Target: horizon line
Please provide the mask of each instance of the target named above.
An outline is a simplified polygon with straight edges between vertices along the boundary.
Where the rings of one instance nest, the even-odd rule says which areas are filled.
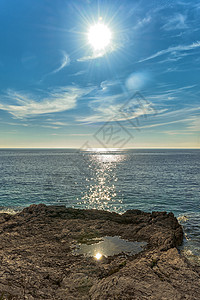
[[[39,149],[44,150],[50,150],[68,149],[72,149],[86,151],[93,151],[97,150],[102,151],[112,151],[129,150],[134,150],[139,149],[137,150],[144,149],[182,149],[200,150],[200,147],[144,147],[126,148],[98,148],[100,147],[89,148],[83,149],[79,147],[0,147],[0,150],[10,150],[19,149],[24,150],[28,149],[35,150]]]

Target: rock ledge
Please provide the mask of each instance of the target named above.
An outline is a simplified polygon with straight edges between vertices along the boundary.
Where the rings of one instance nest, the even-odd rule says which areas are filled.
[[[73,209],[62,206],[47,206],[43,204],[29,206],[21,212],[14,215],[0,214],[0,299],[50,299],[90,299],[94,300],[117,299],[182,299],[199,299],[200,289],[200,271],[198,267],[193,266],[183,257],[179,253],[176,247],[182,244],[183,236],[183,229],[172,213],[160,212],[147,213],[137,210],[130,210],[122,215],[105,211]],[[104,257],[98,261],[94,258],[89,257],[72,255],[72,246],[79,242],[85,243],[92,238],[107,236],[120,236],[131,241],[147,241],[147,246],[144,251],[134,256],[128,256],[124,254],[108,257]]]

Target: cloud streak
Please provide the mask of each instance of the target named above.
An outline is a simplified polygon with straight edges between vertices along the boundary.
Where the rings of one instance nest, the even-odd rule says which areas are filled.
[[[197,116],[192,117],[191,123],[189,124],[188,129],[190,131],[195,131],[199,133],[200,133],[200,117],[199,115]]]
[[[188,25],[186,23],[186,15],[185,15],[178,13],[177,14],[172,17],[172,18],[167,21],[167,22],[162,28],[167,31],[182,29],[184,29],[188,28]]]
[[[154,114],[159,112],[154,110],[150,102],[145,102],[141,103],[137,102],[137,99],[133,99],[127,102],[122,102],[121,100],[119,104],[119,99],[123,99],[125,94],[118,94],[114,96],[102,96],[102,98],[98,98],[98,100],[94,100],[91,105],[92,115],[77,118],[77,121],[89,124],[96,123],[100,123],[110,121],[120,121],[124,122],[132,120],[141,117],[139,116],[156,115]],[[165,108],[159,111],[160,113],[165,111]]]
[[[83,62],[87,61],[92,60],[103,57],[107,54],[108,54],[116,50],[117,48],[117,46],[115,45],[114,45],[110,46],[111,47],[104,49],[106,50],[97,51],[93,51],[93,53],[92,54],[87,56],[87,55],[77,59],[78,62]]]
[[[52,71],[44,75],[40,81],[40,83],[47,77],[51,75],[55,74],[59,72],[63,69],[70,64],[71,61],[69,55],[64,51],[62,51],[62,55],[63,53],[62,59],[60,63],[60,66],[55,69]]]
[[[78,98],[86,94],[90,91],[88,88],[83,89],[71,86],[69,87],[65,87],[50,91],[47,97],[43,99],[35,100],[33,96],[28,95],[17,92],[11,90],[7,92],[6,98],[11,101],[16,103],[14,104],[8,104],[0,103],[0,109],[8,112],[16,118],[22,119],[28,117],[46,114],[65,111],[75,108],[76,104]]]
[[[82,57],[82,58],[77,59],[78,62],[84,62],[90,60],[92,60],[103,57],[104,56],[106,52],[101,52],[95,53],[95,52],[91,55]]]
[[[63,57],[61,63],[61,65],[50,73],[50,74],[54,74],[57,73],[70,64],[70,60],[69,55],[65,52],[63,50],[62,54],[63,52]]]
[[[159,51],[152,55],[148,57],[141,60],[138,61],[141,62],[142,62],[150,60],[163,55],[170,53],[170,54],[174,52],[189,51],[197,48],[200,47],[200,41],[196,41],[198,42],[195,42],[189,45],[177,45],[179,46],[170,47],[166,49]]]
[[[139,20],[136,25],[131,29],[136,30],[137,30],[150,23],[152,20],[151,16],[146,16],[148,17],[144,17],[144,18]]]

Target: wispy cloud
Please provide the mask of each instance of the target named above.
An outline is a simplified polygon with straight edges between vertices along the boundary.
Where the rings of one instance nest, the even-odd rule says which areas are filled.
[[[80,71],[79,71],[71,75],[72,76],[80,76],[85,74],[86,73],[88,72],[86,70],[82,70]]]
[[[137,30],[150,23],[152,19],[151,16],[146,16],[148,17],[145,17],[139,20],[135,26],[134,25],[132,29],[135,30]]]
[[[39,115],[58,112],[65,111],[73,108],[76,106],[76,102],[78,98],[88,93],[92,89],[86,88],[84,89],[72,86],[51,90],[53,91],[49,92],[47,97],[42,99],[34,99],[36,97],[21,93],[11,90],[8,91],[6,97],[9,101],[15,102],[15,104],[8,104],[0,103],[0,109],[8,112],[12,115],[17,118],[22,119],[26,117],[30,117],[35,115]]]
[[[175,62],[180,60],[189,55],[193,55],[197,54],[193,52],[190,53],[186,52],[188,53],[182,52],[184,53],[177,52],[179,53],[175,52],[171,52],[173,53],[170,53],[169,57],[168,57],[165,59],[158,62],[159,63],[161,64],[162,63]]]
[[[88,124],[105,122],[110,121],[123,121],[121,122],[132,120],[141,116],[154,115],[156,111],[152,107],[150,102],[138,103],[137,99],[133,99],[127,102],[124,98],[125,95],[123,93],[117,94],[113,96],[104,96],[100,97],[92,102],[90,106],[92,114],[82,117],[78,117],[76,120],[79,122],[87,123]],[[158,112],[164,112],[165,110],[164,108]]]
[[[168,122],[164,121],[160,123],[159,122],[155,124],[150,124],[139,127],[142,129],[146,128],[150,128],[164,126],[177,123],[185,123],[191,120],[191,118],[185,118],[187,119],[183,119],[171,121]]]
[[[58,122],[51,122],[51,124],[59,126],[67,126],[72,124],[66,122],[62,122],[56,121]]]
[[[104,51],[102,52],[95,52],[90,55],[86,56],[84,56],[81,58],[77,59],[78,62],[82,62],[96,59],[104,56],[106,52]]]
[[[164,133],[173,134],[178,134],[178,132],[187,132],[185,133],[192,132],[196,132],[194,131],[200,132],[200,120],[199,115],[200,107],[196,106],[198,107],[185,107],[171,111],[166,111],[158,113],[155,118],[151,119],[151,121],[153,121],[146,125],[141,126],[140,128],[143,129],[162,127],[167,127],[173,125],[174,129],[166,130],[169,131]],[[177,128],[178,125],[178,130]]]
[[[155,90],[153,94],[148,95],[148,99],[151,100],[152,100],[157,103],[159,102],[164,104],[165,101],[171,100],[180,99],[187,94],[187,96],[192,95],[194,98],[195,93],[194,92],[194,88],[198,86],[195,84],[196,85],[192,85],[180,87],[168,89],[164,89],[164,87],[163,86],[162,91],[155,92]]]
[[[184,130],[174,130],[170,131],[166,131],[162,132],[165,133],[169,135],[189,135],[194,134],[192,132],[188,132]]]
[[[57,73],[70,64],[70,60],[69,56],[66,52],[62,51],[63,56],[61,62],[60,66],[51,72],[50,74],[54,74]]]
[[[199,116],[194,116],[190,118],[186,118],[185,120],[179,120],[176,122],[182,122],[186,123],[184,129],[180,130],[171,130],[164,132],[171,135],[184,134],[194,134],[195,132],[200,133],[200,120]]]
[[[67,135],[71,136],[90,136],[93,134],[89,133],[72,133]]]
[[[58,129],[61,128],[57,126],[45,125],[40,125],[40,127],[49,128],[54,129]]]
[[[140,102],[136,92],[145,86],[145,84],[149,81],[151,77],[149,73],[145,72],[135,72],[130,74],[127,78],[122,80],[118,79],[102,81],[99,88],[95,90],[95,94],[92,96],[91,100],[88,105],[90,110],[90,114],[83,116],[77,116],[76,121],[85,123],[89,124],[94,123],[105,122],[112,119],[115,121],[124,121],[131,120],[145,114],[144,113],[144,109],[146,115],[155,114],[155,110],[154,110],[151,102],[146,100],[141,96]]]
[[[19,122],[20,123],[12,122],[1,122],[1,124],[3,124],[13,126],[19,126],[28,127],[28,124]]]
[[[191,121],[188,127],[188,130],[193,131],[199,132],[200,134],[200,115],[192,117]],[[199,109],[200,111],[200,108]]]
[[[185,107],[178,109],[172,110],[174,111],[169,111],[165,112],[159,116],[163,119],[165,117],[179,117],[184,119],[184,116],[191,116],[191,113],[198,113],[199,109],[200,111],[200,106],[196,106],[198,107]],[[191,117],[190,118],[191,120]]]
[[[121,105],[113,105],[107,106],[104,110],[100,107],[98,110],[99,112],[90,116],[82,117],[84,118],[79,118],[79,122],[87,123],[88,124],[95,123],[108,122],[106,121],[114,122],[119,121],[124,122],[132,120],[140,117],[145,115],[145,116],[153,114],[153,116],[156,112],[152,110],[150,106],[152,105],[148,104],[145,104],[141,109],[140,107],[136,108],[133,112],[125,113],[121,112]],[[165,110],[162,110],[158,112],[162,112]]]
[[[89,133],[71,133],[69,134],[65,133],[67,134],[59,133],[53,133],[50,135],[59,136],[89,136],[93,135]]]
[[[116,46],[113,42],[113,44],[107,48],[103,50],[97,51],[93,51],[92,54],[88,55],[82,57],[77,59],[78,62],[82,62],[87,61],[94,60],[98,58],[100,58],[116,50],[117,48],[117,44]]]
[[[182,29],[184,29],[188,28],[188,26],[186,22],[187,18],[186,15],[180,14],[182,13],[178,13],[176,14],[172,17],[168,19],[166,23],[162,28],[167,31]]]
[[[57,73],[63,69],[67,66],[70,65],[70,61],[71,61],[69,56],[65,51],[61,51],[62,55],[62,57],[60,63],[58,67],[52,71],[44,75],[40,81],[41,82],[47,77],[49,76]]]
[[[170,54],[174,52],[189,51],[197,48],[200,47],[200,41],[196,41],[198,42],[195,42],[189,45],[181,45],[170,47],[166,49],[159,51],[152,55],[148,57],[141,60],[138,61],[141,62],[142,62],[153,59],[160,56],[170,53]]]

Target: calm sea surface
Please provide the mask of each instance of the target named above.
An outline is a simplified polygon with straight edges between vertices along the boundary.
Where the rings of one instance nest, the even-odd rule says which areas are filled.
[[[6,211],[19,210],[31,204],[41,203],[63,205],[79,208],[91,208],[104,209],[121,213],[129,209],[140,209],[146,211],[171,211],[177,216],[184,227],[186,235],[184,246],[185,254],[200,261],[200,150],[156,150],[152,149],[138,150],[128,150],[108,152],[98,151],[82,151],[70,149],[50,150],[0,150],[0,211]]]

